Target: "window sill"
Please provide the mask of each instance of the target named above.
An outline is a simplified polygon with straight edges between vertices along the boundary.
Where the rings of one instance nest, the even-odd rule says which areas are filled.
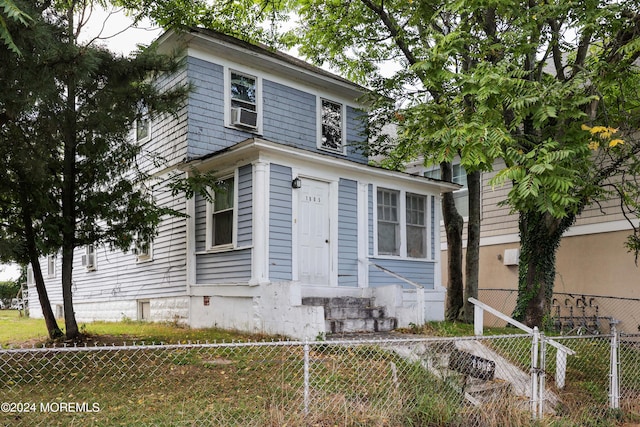
[[[251,245],[247,246],[237,247],[233,245],[226,245],[222,246],[214,247],[204,250],[196,251],[194,255],[203,255],[210,254],[223,253],[251,249],[254,247]]]
[[[143,258],[137,258],[136,260],[136,264],[144,264],[152,262],[154,259],[151,257],[147,257]]]
[[[343,156],[347,156],[347,154],[346,150],[334,150],[329,148],[321,147],[323,146],[318,146],[317,149],[323,152],[339,155]]]
[[[253,129],[249,127],[236,126],[231,124],[225,124],[225,128],[236,130],[260,136],[262,136],[262,129],[258,128]]]
[[[398,255],[374,255],[369,257],[371,259],[375,259],[394,260],[401,261],[422,262],[426,262],[431,263],[436,262],[435,259],[423,258],[405,257]]]

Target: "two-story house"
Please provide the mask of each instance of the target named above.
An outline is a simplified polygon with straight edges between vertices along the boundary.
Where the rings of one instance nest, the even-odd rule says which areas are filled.
[[[152,193],[157,202],[185,213],[186,217],[165,217],[153,242],[139,242],[135,251],[124,253],[93,246],[77,249],[74,262],[74,307],[78,321],[134,319],[183,321],[193,327],[220,327],[312,338],[319,334],[353,330],[380,330],[444,317],[444,290],[441,286],[439,212],[440,194],[459,187],[436,180],[371,167],[359,149],[366,123],[366,106],[358,101],[366,90],[351,82],[292,57],[212,31],[195,29],[185,33],[167,32],[158,39],[162,50],[184,52],[184,66],[179,74],[166,77],[158,84],[171,86],[188,80],[193,88],[183,109],[174,117],[138,122],[132,134],[145,150],[167,160],[160,168],[147,160],[155,178]],[[219,181],[213,202],[200,197],[173,197],[165,184],[174,173],[187,174],[197,171],[214,171]],[[59,316],[63,313],[58,259],[54,256],[42,261],[50,298]],[[29,288],[31,315],[40,315],[35,288]],[[345,315],[342,306],[358,305],[360,314]]]

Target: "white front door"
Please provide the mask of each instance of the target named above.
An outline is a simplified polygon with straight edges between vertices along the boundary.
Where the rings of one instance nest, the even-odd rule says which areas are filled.
[[[299,189],[298,210],[298,245],[299,249],[298,273],[300,282],[307,284],[330,284],[330,249],[329,194],[329,183],[308,179],[303,179],[301,188]]]

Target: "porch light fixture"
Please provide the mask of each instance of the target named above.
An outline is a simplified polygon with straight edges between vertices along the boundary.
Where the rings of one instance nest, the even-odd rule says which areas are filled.
[[[302,184],[301,179],[298,177],[296,177],[296,178],[292,180],[292,187],[293,189],[297,189],[301,188]]]

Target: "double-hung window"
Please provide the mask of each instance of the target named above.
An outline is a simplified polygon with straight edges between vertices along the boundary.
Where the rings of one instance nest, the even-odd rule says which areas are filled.
[[[49,278],[53,278],[55,277],[56,257],[55,255],[48,255],[47,258],[47,277]]]
[[[398,256],[413,258],[428,258],[427,243],[427,232],[428,217],[426,196],[397,190],[377,188],[377,255]]]
[[[95,271],[97,267],[96,256],[95,246],[92,244],[85,246],[85,253],[82,257],[82,265],[84,265],[88,271]]]
[[[136,261],[139,262],[152,261],[152,238],[145,238],[139,235],[136,239],[135,244],[135,251]]]
[[[343,154],[345,146],[344,141],[344,121],[343,104],[325,99],[320,99],[320,122],[321,120],[319,148],[330,151],[337,152]]]
[[[208,248],[219,248],[233,245],[234,214],[235,196],[235,179],[231,177],[219,182],[214,190],[214,196],[209,208],[208,235]]]
[[[457,210],[461,216],[468,217],[469,202],[468,201],[469,198],[467,182],[467,174],[463,166],[459,164],[452,164],[452,182],[463,186],[463,187],[453,192],[454,202]],[[423,173],[425,177],[437,179],[441,179],[440,168],[434,168]]]
[[[414,258],[426,258],[427,254],[426,247],[426,238],[427,234],[426,221],[427,214],[426,209],[426,197],[421,195],[406,193],[406,229],[407,251],[407,256]]]
[[[399,191],[385,189],[379,188],[377,192],[378,236],[378,254],[383,255],[399,255],[400,247],[400,240]]]
[[[136,119],[136,124],[135,128],[136,134],[136,142],[143,142],[147,140],[151,135],[151,125],[148,108],[144,106],[140,108],[140,117]]]
[[[258,81],[256,77],[251,75],[231,70],[229,72],[230,125],[237,127],[250,130],[258,130]]]

